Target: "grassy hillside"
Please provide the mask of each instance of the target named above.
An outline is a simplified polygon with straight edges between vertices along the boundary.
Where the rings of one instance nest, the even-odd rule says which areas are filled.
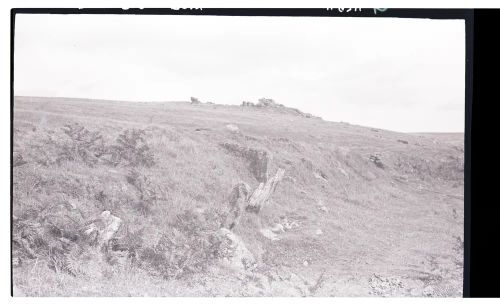
[[[16,97],[14,107],[14,259],[14,285],[25,295],[111,295],[211,296],[215,295],[290,296],[356,296],[365,295],[462,296],[463,222],[463,135],[408,134],[327,121],[276,108],[263,108],[180,102],[158,103],[141,103],[55,98]],[[252,190],[266,180],[262,173],[274,175],[279,167],[286,170],[270,201],[259,213],[245,213],[234,231],[255,258],[254,266],[238,270],[224,265],[223,240],[218,240],[215,233],[224,223],[233,186],[244,181]],[[109,211],[123,221],[115,239],[127,249],[97,262],[89,253],[95,250],[68,250],[73,244],[82,243],[79,233],[86,222],[98,216],[103,211]],[[277,224],[287,227],[270,238],[260,232]],[[240,152],[250,150],[264,157],[262,164]],[[65,265],[56,260],[58,252],[65,254]],[[166,260],[162,253],[174,253],[178,256]]]

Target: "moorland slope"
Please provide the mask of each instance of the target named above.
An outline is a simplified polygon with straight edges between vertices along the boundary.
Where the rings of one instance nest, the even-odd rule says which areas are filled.
[[[13,251],[15,288],[23,294],[33,296],[86,295],[109,296],[145,295],[154,296],[407,296],[461,296],[463,251],[463,134],[409,134],[328,121],[284,108],[237,106],[184,102],[146,103],[57,98],[16,97],[14,104]],[[226,224],[238,199],[269,181],[282,168],[284,173],[260,211],[241,210],[238,224],[229,229]],[[122,221],[109,246],[97,249],[85,232],[98,232],[95,220],[105,210]],[[229,234],[221,238],[221,230]]]

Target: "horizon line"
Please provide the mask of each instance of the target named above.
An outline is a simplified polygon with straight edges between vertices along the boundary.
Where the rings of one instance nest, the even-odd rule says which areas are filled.
[[[23,95],[13,95],[13,99],[20,98],[37,98],[58,99],[81,100],[111,102],[134,103],[190,103],[190,100],[180,100],[176,101],[172,100],[119,100],[99,98],[79,97],[55,96],[45,96]],[[326,122],[339,123],[346,123],[353,126],[357,126],[369,128],[374,128],[387,131],[394,132],[410,134],[465,134],[465,130],[463,131],[399,131],[373,126],[362,125],[358,123],[353,123],[341,121],[333,121],[325,120],[323,117],[317,116],[322,120]],[[220,104],[212,102],[212,105],[227,106],[242,106],[237,104]],[[201,104],[207,104],[207,102],[201,102]],[[290,108],[284,104],[285,107]]]

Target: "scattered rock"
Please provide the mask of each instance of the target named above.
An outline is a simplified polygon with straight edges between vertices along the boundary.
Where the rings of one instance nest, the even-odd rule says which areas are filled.
[[[111,214],[110,211],[105,211],[101,213],[100,217],[91,221],[87,223],[83,230],[83,231],[89,238],[93,240],[93,243],[99,246],[105,246],[113,237],[120,227],[122,220],[119,218]]]
[[[290,114],[300,116],[306,118],[319,118],[308,113],[305,113],[295,108],[293,108],[287,107],[282,104],[277,103],[272,99],[266,98],[262,98],[260,99],[259,99],[257,104],[251,103],[253,102],[243,101],[241,105],[243,107],[248,107],[263,108],[268,109],[282,113]]]
[[[277,174],[265,183],[260,183],[257,189],[252,192],[250,187],[246,183],[241,182],[234,186],[229,197],[229,212],[226,218],[224,225],[225,228],[233,229],[239,223],[243,213],[248,212],[259,213],[262,208],[267,204],[272,194],[275,190],[279,182],[283,177],[284,173],[284,169],[278,169]],[[284,231],[283,225],[279,224],[275,224],[275,226],[269,230],[272,232]]]
[[[282,226],[284,230],[291,230],[295,228],[300,226],[300,224],[296,221],[294,220],[290,221],[286,216],[282,216],[281,218],[280,216],[280,223]]]
[[[232,229],[239,224],[240,220],[245,209],[247,205],[247,202],[251,192],[251,188],[245,183],[241,182],[234,186],[229,196],[229,208],[230,210],[226,219],[225,227]]]
[[[342,174],[346,177],[349,178],[349,177],[348,173],[342,168],[340,167],[338,168],[341,173]]]
[[[258,213],[268,202],[272,193],[274,192],[278,184],[282,179],[284,175],[284,169],[279,168],[274,176],[265,183],[261,183],[254,191],[248,200],[248,204],[246,208],[246,211]]]
[[[273,227],[269,228],[272,232],[277,233],[281,233],[285,232],[284,227],[283,225],[278,223],[279,224],[275,224]]]
[[[283,107],[283,105],[282,104],[278,104],[272,99],[264,98],[262,98],[257,101],[259,101],[256,106],[259,107]]]
[[[253,255],[247,248],[242,239],[227,228],[222,228],[219,230],[219,234],[224,237],[227,238],[230,243],[229,248],[230,256],[223,259],[223,262],[232,268],[241,271],[247,270],[251,268],[255,265],[255,259]]]
[[[264,228],[259,231],[263,236],[270,240],[275,241],[279,240],[278,235],[270,229],[268,228]]]
[[[303,266],[307,267],[308,265],[309,267],[309,263],[306,259],[303,263]]]
[[[23,165],[28,163],[28,162],[24,160],[22,155],[20,154],[14,154],[13,157],[13,167],[15,167]]]
[[[243,147],[237,144],[227,143],[219,144],[230,153],[236,156],[241,157],[247,160],[249,170],[258,182],[266,182],[268,178],[268,167],[269,157],[267,152],[263,150],[253,149],[254,148]]]
[[[433,296],[434,292],[434,290],[432,286],[426,286],[423,291],[423,295],[426,296]]]
[[[20,267],[22,264],[21,258],[17,257],[13,257],[12,260],[12,267]]]
[[[422,289],[414,288],[410,290],[410,295],[413,297],[418,297],[422,296],[423,292],[422,294]]]
[[[239,132],[239,127],[233,124],[230,124],[226,125],[226,127],[229,131],[234,132]]]
[[[389,296],[395,296],[404,295],[404,286],[400,278],[395,276],[389,277],[383,277],[379,275],[375,274],[368,280],[371,290],[370,294],[386,297]]]
[[[397,141],[404,144],[408,144],[408,141],[398,139]]]
[[[320,229],[317,229],[315,232],[316,235],[322,235],[323,233],[324,232]]]
[[[325,181],[328,181],[328,179],[326,175],[327,174],[322,173],[324,172],[319,171],[314,173],[315,178]]]
[[[276,241],[274,240],[279,240],[278,234],[284,233],[285,232],[285,228],[282,224],[278,223],[277,222],[274,226],[266,228],[261,229],[260,232],[263,236],[271,240]]]
[[[385,169],[385,167],[381,160],[379,156],[375,155],[370,155],[369,158],[376,166],[383,169],[384,167]]]
[[[328,212],[328,208],[324,205],[322,201],[320,201],[322,200],[318,201],[317,206],[320,211],[324,212]]]
[[[190,97],[191,104],[199,104],[201,103],[199,99],[195,97]]]

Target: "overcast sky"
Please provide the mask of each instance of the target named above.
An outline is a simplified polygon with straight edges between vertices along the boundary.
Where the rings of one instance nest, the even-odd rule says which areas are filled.
[[[464,132],[465,69],[465,24],[463,20],[441,20],[385,18],[255,17],[92,15],[18,15],[16,17],[15,40],[15,95],[71,97],[140,101],[171,101],[188,100],[190,96],[220,104],[240,104],[243,100],[256,102],[261,97],[273,98],[280,103],[320,116],[324,119],[406,132]]]

